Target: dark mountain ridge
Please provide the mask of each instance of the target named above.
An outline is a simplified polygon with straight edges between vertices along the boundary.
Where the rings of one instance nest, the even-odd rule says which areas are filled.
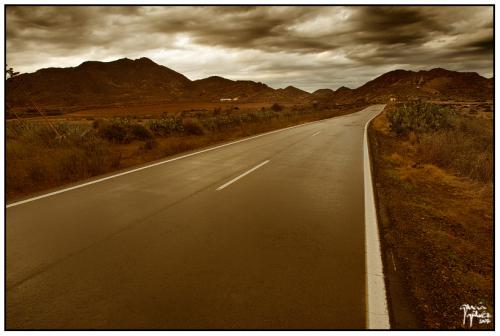
[[[230,99],[242,102],[275,102],[295,104],[318,101],[330,104],[344,104],[362,100],[368,102],[386,102],[392,97],[401,100],[420,98],[466,100],[483,100],[492,99],[493,91],[493,79],[487,79],[473,72],[456,72],[440,68],[419,71],[395,70],[384,74],[355,89],[341,87],[335,91],[328,89],[321,89],[311,93],[289,86],[283,89],[274,89],[263,83],[244,80],[231,80],[217,76],[192,81],[180,73],[158,64],[147,58],[133,60],[125,58],[109,62],[86,61],[76,67],[64,68],[45,68],[32,73],[23,74],[7,80],[7,102],[10,107],[30,106],[26,93],[40,106],[56,106],[60,107],[140,103],[173,102],[216,102],[222,99]]]

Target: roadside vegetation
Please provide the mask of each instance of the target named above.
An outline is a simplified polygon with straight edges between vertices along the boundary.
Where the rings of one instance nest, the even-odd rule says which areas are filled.
[[[491,182],[493,175],[493,130],[491,120],[460,114],[449,108],[427,103],[415,103],[396,106],[387,115],[391,131],[400,137],[406,137],[415,146],[420,162],[429,163],[451,171],[456,174],[484,182]]]
[[[386,268],[394,268],[407,293],[421,327],[432,329],[455,329],[468,328],[462,325],[463,312],[460,308],[462,304],[479,305],[484,304],[493,316],[493,128],[492,113],[465,113],[459,109],[419,101],[386,106],[385,112],[375,119],[370,129],[370,142],[373,154],[379,217]],[[473,329],[494,329],[494,321],[488,324],[480,324],[476,318]]]
[[[52,123],[57,132],[41,119],[11,119],[6,122],[6,156],[7,160],[6,191],[8,201],[36,192],[150,161],[185,151],[221,142],[306,122],[323,119],[356,111],[365,106],[359,103],[337,107],[292,106],[288,107],[276,103],[270,106],[252,110],[240,110],[236,105],[224,109],[216,108],[210,111],[188,110],[177,113],[167,113],[155,118],[125,117],[101,118],[83,118],[76,120],[52,119]]]

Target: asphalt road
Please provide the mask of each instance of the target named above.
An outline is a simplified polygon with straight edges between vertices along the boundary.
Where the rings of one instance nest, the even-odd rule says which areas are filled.
[[[366,327],[364,231],[363,136],[365,123],[384,107],[378,104],[356,113],[277,132],[208,151],[65,192],[6,208],[7,309],[6,322],[7,329],[69,328],[226,329],[234,328],[243,329],[333,329]]]

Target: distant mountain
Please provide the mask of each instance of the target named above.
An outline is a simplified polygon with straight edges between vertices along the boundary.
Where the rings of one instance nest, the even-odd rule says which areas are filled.
[[[457,100],[481,100],[492,99],[493,91],[492,82],[476,73],[470,72],[458,72],[439,68],[427,71],[423,70],[416,72],[412,71],[398,70],[392,71],[382,75],[354,90],[355,95],[368,101],[378,100],[385,101],[392,95],[399,100],[411,99],[416,97],[427,98]]]
[[[334,91],[330,89],[318,89],[312,93],[313,97],[319,98],[324,97],[328,97],[334,94]]]
[[[7,94],[8,102],[13,105],[26,105],[26,96],[24,90],[28,92],[35,99],[37,104],[46,105],[70,106],[92,105],[158,100],[173,101],[184,95],[190,88],[191,82],[188,78],[166,67],[157,64],[146,58],[142,58],[135,60],[125,58],[110,62],[85,62],[75,68],[52,68],[42,69],[34,73],[20,75],[7,81]]]
[[[198,101],[218,101],[221,99],[237,99],[244,102],[265,100],[274,96],[275,90],[262,83],[250,81],[234,81],[216,76],[210,77],[192,82],[192,91],[189,98]]]
[[[386,73],[355,89],[350,89],[345,87],[341,87],[335,91],[324,89],[315,91],[312,95],[314,99],[320,102],[334,104],[339,104],[350,103],[361,100],[369,103],[386,102],[391,98],[395,98],[400,101],[419,98],[441,100],[453,100],[457,101],[466,100],[482,101],[487,100],[491,100],[493,96],[493,78],[487,79],[473,72],[459,72],[439,68],[428,70],[417,71],[397,70]]]
[[[277,94],[281,96],[282,99],[289,100],[297,99],[301,100],[310,98],[311,94],[310,93],[292,86],[289,86],[284,89],[280,89],[276,90]]]
[[[343,86],[334,91],[330,89],[320,89],[316,91],[312,94],[314,101],[317,102],[325,103],[328,105],[337,104],[352,103],[359,99],[354,95],[354,90]]]
[[[193,81],[181,74],[145,58],[133,60],[125,58],[110,62],[85,62],[74,68],[52,68],[42,69],[34,73],[24,74],[7,80],[7,105],[13,107],[29,107],[30,103],[26,93],[40,106],[67,107],[97,105],[191,101],[196,102],[215,102],[221,99],[234,99],[240,102],[275,102],[295,104],[317,102],[327,105],[351,103],[358,101],[373,102],[387,102],[391,96],[401,100],[419,98],[466,100],[481,100],[492,99],[494,82],[492,78],[487,79],[475,73],[451,71],[439,68],[426,71],[417,71],[395,70],[382,75],[355,89],[341,87],[334,91],[330,89],[319,89],[312,94],[291,86],[281,89],[274,89],[262,83],[240,80],[235,81],[216,76]]]
[[[41,106],[78,106],[115,104],[187,101],[207,102],[218,101],[224,98],[237,98],[240,102],[298,102],[311,94],[292,87],[276,90],[262,83],[250,81],[234,81],[216,76],[194,81],[166,67],[155,63],[146,57],[135,60],[125,58],[110,62],[85,62],[74,68],[53,68],[41,69],[34,73],[24,74],[7,80],[7,101],[10,106],[29,106],[29,101],[26,92]]]

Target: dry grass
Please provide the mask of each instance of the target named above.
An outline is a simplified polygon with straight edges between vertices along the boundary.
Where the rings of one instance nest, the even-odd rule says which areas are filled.
[[[37,123],[28,123],[20,124],[16,121],[7,124],[7,134],[6,155],[7,159],[6,180],[7,199],[15,195],[21,195],[28,191],[37,191],[79,179],[83,179],[110,171],[119,168],[120,154],[112,150],[112,146],[106,141],[99,137],[87,127],[56,125],[60,133],[65,135],[63,139],[56,139],[52,130],[45,125]]]
[[[425,162],[431,163],[449,170],[461,176],[466,176],[484,182],[491,182],[493,177],[493,129],[491,120],[480,119],[468,117],[459,117],[453,130],[441,131],[430,134],[426,134],[422,135],[418,148],[419,157]]]

